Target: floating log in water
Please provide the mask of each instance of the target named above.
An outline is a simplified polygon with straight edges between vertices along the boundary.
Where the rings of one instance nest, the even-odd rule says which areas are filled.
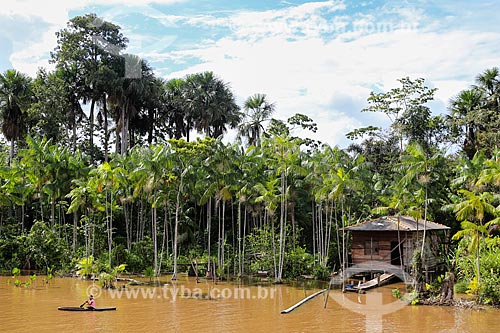
[[[137,279],[127,278],[123,278],[119,277],[115,280],[120,281],[125,281],[130,283],[128,284],[135,285],[144,285],[148,284],[148,283],[136,280]]]
[[[281,314],[285,314],[289,313],[297,308],[301,305],[313,298],[325,292],[328,289],[323,289],[307,297],[289,308],[281,311]]]

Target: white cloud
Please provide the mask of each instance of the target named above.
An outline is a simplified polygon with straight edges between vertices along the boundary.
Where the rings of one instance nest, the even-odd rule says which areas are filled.
[[[41,40],[38,42],[26,44],[21,42],[13,42],[13,52],[9,59],[14,68],[33,77],[35,76],[39,68],[43,67],[46,68],[53,68],[53,65],[48,63],[48,52],[52,50],[54,45],[56,45],[55,29],[51,29],[42,35]]]
[[[13,67],[29,75],[34,76],[39,67],[52,67],[48,61],[50,53],[55,47],[57,42],[55,33],[65,27],[70,18],[69,15],[70,11],[82,9],[90,5],[117,5],[113,10],[117,12],[123,11],[129,6],[140,6],[132,9],[136,13],[141,11],[148,15],[164,15],[160,12],[147,5],[152,3],[165,4],[177,3],[187,1],[185,0],[155,0],[151,1],[137,0],[69,0],[61,1],[51,0],[47,1],[31,0],[9,0],[2,3],[0,7],[0,17],[18,18],[20,22],[31,21],[35,18],[41,18],[43,23],[33,27],[39,31],[39,37],[36,41],[17,38],[11,40],[12,46],[12,52],[9,59]],[[167,18],[163,17],[159,18],[164,24],[168,24]]]
[[[189,73],[210,70],[231,84],[240,101],[257,92],[267,94],[270,100],[277,103],[277,117],[285,119],[297,112],[306,114],[318,123],[318,133],[313,137],[330,144],[347,145],[344,134],[355,128],[373,124],[382,125],[385,117],[359,113],[373,89],[388,90],[397,86],[397,79],[405,76],[426,78],[429,84],[438,88],[435,105],[444,110],[450,98],[473,83],[474,77],[485,69],[499,65],[500,43],[500,30],[476,29],[469,24],[466,29],[450,23],[460,21],[461,10],[445,10],[447,18],[435,17],[432,13],[408,4],[393,1],[379,9],[364,13],[348,11],[347,3],[336,1],[312,2],[280,9],[257,11],[214,12],[191,16],[184,16],[152,10],[142,10],[147,4],[138,0],[125,0],[117,12],[107,11],[111,17],[125,11],[137,11],[159,21],[168,28],[177,28],[181,36],[183,28],[224,29],[225,36],[207,34],[198,36],[188,48],[161,50],[161,45],[173,43],[175,36],[158,44],[147,33],[135,28],[125,31],[131,42],[130,51],[138,53],[160,70],[159,75],[163,75],[174,65],[184,65],[184,70],[169,73],[167,77],[181,77]],[[42,56],[55,47],[54,32],[65,26],[70,10],[92,4],[118,4],[118,0],[96,1],[66,1],[55,7],[35,0],[24,0],[0,7],[0,15],[41,16],[49,25],[37,43],[16,42],[11,59],[14,67],[31,74],[44,60]],[[188,66],[194,58],[198,64]]]
[[[275,9],[263,11],[255,11],[245,10],[232,12],[229,16],[218,16],[214,14],[206,14],[189,17],[184,17],[177,16],[173,17],[176,22],[194,26],[211,27],[223,27],[231,29],[234,37],[256,40],[263,37],[280,36],[294,39],[300,37],[305,38],[318,36],[323,33],[330,33],[336,26],[331,24],[323,15],[340,10],[345,9],[345,5],[343,1],[322,1],[306,3],[281,9]]]
[[[443,105],[447,105],[451,96],[471,83],[475,75],[485,69],[498,64],[499,33],[477,33],[470,31],[429,32],[415,29],[387,31],[357,34],[355,39],[341,35],[328,41],[320,37],[316,31],[308,29],[310,22],[298,20],[295,29],[286,28],[280,24],[287,21],[286,11],[265,13],[259,22],[259,12],[238,14],[231,20],[239,22],[233,34],[215,41],[210,45],[174,53],[178,56],[198,57],[202,63],[170,75],[181,76],[193,72],[211,70],[230,82],[235,91],[243,98],[257,92],[267,93],[270,99],[277,102],[278,117],[285,118],[296,112],[305,113],[318,122],[319,128],[316,138],[331,144],[346,144],[343,135],[354,128],[367,125],[359,114],[361,108],[344,110],[338,109],[334,102],[343,96],[350,96],[359,107],[376,85],[384,91],[398,86],[397,79],[405,76],[426,78],[428,83],[439,88],[435,98]],[[297,29],[308,32],[304,38],[292,40],[288,38]],[[369,21],[375,19],[368,16],[360,19]],[[300,17],[309,17],[305,12],[301,12]]]

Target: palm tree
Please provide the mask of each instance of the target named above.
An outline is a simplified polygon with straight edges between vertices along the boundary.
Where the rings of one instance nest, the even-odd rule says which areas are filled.
[[[170,133],[170,138],[180,139],[183,137],[187,137],[187,116],[183,95],[185,87],[185,80],[177,78],[178,79],[172,79],[164,83],[163,88],[164,91],[163,100],[165,104],[165,111],[166,113],[164,122],[168,125],[168,129]]]
[[[187,122],[186,130],[193,128],[209,137],[217,138],[227,131],[227,125],[231,128],[236,128],[240,121],[241,115],[233,94],[228,84],[218,78],[211,72],[205,72],[187,75],[183,99],[187,112],[186,118]]]
[[[279,185],[279,179],[270,175],[269,179],[265,180],[261,183],[257,183],[254,187],[257,194],[255,201],[257,203],[263,202],[265,206],[266,220],[270,222],[272,242],[273,260],[274,273],[275,281],[279,283],[280,281],[278,273],[278,265],[276,261],[276,252],[275,229],[274,225],[275,217],[275,213],[278,207],[280,198],[278,183]]]
[[[66,117],[65,123],[66,127],[66,133],[71,142],[71,149],[74,154],[77,150],[78,124],[85,118],[85,114],[79,101],[80,97],[83,93],[84,87],[77,83],[80,78],[78,72],[79,72],[78,67],[75,63],[65,62],[56,69],[56,75],[60,77],[62,88],[66,93],[69,111]],[[71,131],[71,136],[69,135],[69,131]]]
[[[114,84],[114,88],[109,92],[109,96],[107,100],[108,104],[114,115],[116,124],[116,138],[115,147],[117,153],[124,154],[128,151],[130,140],[129,134],[130,122],[139,112],[143,103],[144,95],[147,94],[149,80],[151,79],[150,75],[151,69],[147,63],[138,57],[132,55],[128,55],[128,59],[133,59],[129,61],[138,61],[143,75],[139,78],[118,77]],[[125,64],[122,60],[122,71],[124,68]]]
[[[480,109],[484,95],[480,89],[476,88],[471,88],[471,89],[460,92],[455,98],[451,100],[451,105],[450,107],[452,123],[455,128],[464,133],[465,137],[463,143],[463,150],[471,160],[478,149],[477,134],[480,125],[477,121],[477,113]]]
[[[259,171],[258,160],[254,153],[253,154],[254,149],[250,149],[246,150],[235,148],[233,157],[235,160],[235,167],[240,171],[236,174],[240,177],[236,181],[235,187],[236,195],[238,202],[237,227],[238,269],[238,276],[241,277],[244,273],[245,241],[244,243],[246,233],[247,209],[250,205],[251,201],[255,199],[255,192],[253,189],[253,184],[259,180]]]
[[[118,208],[116,204],[117,202],[117,193],[119,186],[116,174],[122,173],[125,171],[120,167],[116,167],[106,162],[98,166],[91,175],[93,176],[89,180],[96,188],[98,193],[97,198],[99,199],[98,206],[104,207],[108,242],[108,266],[110,270],[112,266],[113,231],[114,230],[113,223],[113,212]]]
[[[477,76],[476,80],[478,83],[480,88],[483,89],[494,104],[495,108],[500,106],[499,100],[500,96],[500,71],[498,67],[494,67],[487,70],[481,74]]]
[[[340,203],[341,221],[342,228],[346,227],[349,222],[349,217],[354,196],[359,189],[362,188],[362,177],[365,167],[365,160],[363,156],[359,155],[352,160],[352,162],[345,158],[337,161],[337,165],[330,169],[330,171],[325,180],[325,183],[331,186],[328,197]],[[342,230],[342,259],[340,263],[342,266],[342,275],[345,271],[347,262],[347,242],[345,230]]]
[[[488,154],[492,153],[494,149],[498,149],[500,144],[500,136],[498,132],[500,131],[500,118],[499,114],[500,110],[500,72],[499,68],[496,67],[488,69],[477,77],[476,80],[479,85],[479,89],[484,92],[484,100],[483,100],[481,113],[479,114],[478,121],[482,123],[485,130],[483,141],[485,146],[488,147]]]
[[[475,245],[470,248],[475,249],[477,254],[476,261],[477,259],[477,280],[479,285],[480,279],[480,236],[485,233],[483,224],[484,218],[488,215],[495,216],[496,212],[496,208],[491,203],[494,198],[492,194],[488,192],[485,192],[478,194],[464,189],[457,191],[461,194],[465,196],[465,197],[462,201],[455,204],[449,205],[453,210],[458,221],[471,221],[477,223],[477,227],[472,227],[472,223],[462,223],[464,230],[458,232],[453,238],[457,239],[475,231],[476,235],[474,237],[476,240]]]
[[[276,282],[281,284],[282,280],[286,248],[286,240],[288,236],[287,227],[288,212],[290,195],[290,179],[293,179],[294,174],[301,174],[300,161],[300,140],[291,138],[287,135],[277,135],[268,139],[263,142],[263,148],[264,152],[267,156],[267,163],[271,174],[280,181],[279,192],[280,214],[279,239],[278,266]]]
[[[151,145],[153,142],[164,141],[169,131],[165,129],[165,118],[161,117],[165,110],[164,102],[162,101],[164,93],[163,88],[163,79],[156,78],[150,66],[146,62],[141,60],[142,70],[140,80],[143,86],[142,91],[136,104],[137,111],[137,115],[130,119],[129,133],[130,137],[130,142],[129,146],[134,146],[138,144],[146,144]]]
[[[423,200],[424,206],[424,214],[418,218],[424,218],[424,226],[422,242],[421,257],[424,258],[424,252],[426,236],[428,210],[429,196],[429,185],[432,179],[432,174],[436,166],[440,165],[442,162],[441,154],[437,153],[430,157],[428,157],[422,146],[414,141],[406,147],[406,153],[401,156],[401,166],[403,176],[400,181],[402,187],[409,188],[417,182],[423,188],[424,196]]]
[[[153,146],[149,156],[141,162],[139,166],[135,171],[141,173],[140,178],[144,181],[140,186],[148,193],[148,198],[151,208],[151,225],[154,253],[154,271],[156,276],[159,275],[160,263],[158,260],[157,213],[158,209],[166,205],[171,188],[170,184],[174,177],[171,171],[173,168],[173,155],[166,145],[159,145]]]
[[[332,187],[328,184],[324,184],[323,181],[329,170],[334,163],[327,158],[332,150],[328,146],[325,151],[316,153],[308,159],[305,164],[308,170],[306,178],[307,185],[311,187],[313,196],[312,201],[312,242],[313,256],[316,257],[316,252],[318,254],[320,265],[325,266],[327,262],[329,239],[328,234],[331,229],[331,223],[332,213],[327,218],[327,224],[323,229],[322,219],[317,217],[323,216],[323,207],[328,207],[330,203],[335,203],[328,196]],[[342,260],[339,256],[339,262]],[[338,227],[337,229],[337,237],[338,235]],[[340,244],[337,241],[337,246]]]
[[[191,178],[200,158],[206,159],[208,148],[213,140],[213,139],[198,140],[197,142],[191,143],[181,140],[171,139],[169,142],[172,148],[174,154],[175,160],[174,166],[171,168],[173,182],[176,186],[175,202],[175,222],[173,236],[173,264],[174,268],[172,280],[177,280],[177,263],[179,236],[179,229],[181,221],[181,218],[185,218],[183,213],[184,209],[184,197],[191,189],[185,190],[190,184],[194,184],[195,180]]]
[[[31,79],[27,76],[13,69],[10,69],[0,75],[0,109],[2,124],[2,132],[4,136],[10,143],[10,152],[8,160],[9,166],[14,156],[15,141],[19,139],[23,130],[24,122],[24,113],[28,106],[31,100],[31,91],[30,87],[31,83]]]
[[[484,166],[486,162],[486,158],[482,151],[477,151],[474,155],[472,159],[467,158],[463,157],[458,165],[457,171],[458,177],[452,180],[451,183],[455,188],[464,188],[470,191],[476,192],[481,190],[483,185],[484,185],[484,181],[480,181]]]
[[[238,137],[246,137],[248,141],[248,145],[260,146],[261,136],[264,132],[263,122],[269,120],[275,109],[275,104],[267,102],[267,96],[264,94],[255,94],[247,99],[244,104],[244,110],[247,114],[246,115],[247,120],[242,122],[239,126],[239,130]]]

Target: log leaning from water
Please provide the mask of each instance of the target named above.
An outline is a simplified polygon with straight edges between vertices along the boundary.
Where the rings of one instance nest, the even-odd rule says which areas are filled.
[[[283,310],[282,309],[281,314],[287,314],[294,310],[311,299],[325,292],[328,289],[323,289],[309,296],[292,306],[285,310]]]

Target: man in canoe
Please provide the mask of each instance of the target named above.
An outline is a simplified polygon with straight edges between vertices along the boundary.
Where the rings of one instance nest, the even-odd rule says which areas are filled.
[[[82,307],[87,304],[87,309],[92,310],[96,309],[95,308],[95,301],[93,295],[90,295],[89,300],[87,300],[79,307]]]

